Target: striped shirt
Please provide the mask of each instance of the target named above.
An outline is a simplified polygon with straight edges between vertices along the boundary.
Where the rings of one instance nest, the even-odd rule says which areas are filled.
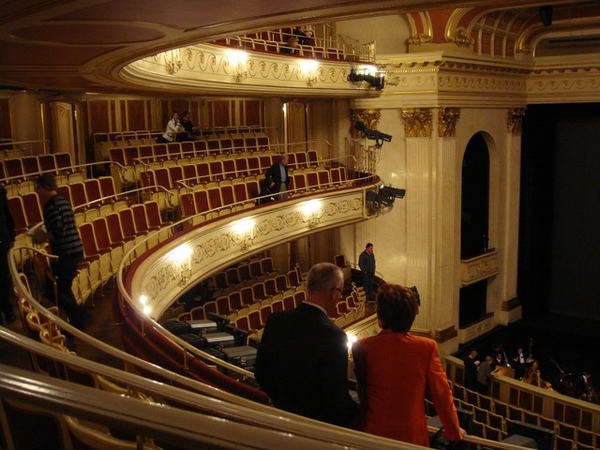
[[[50,243],[53,252],[57,257],[79,254],[83,254],[83,246],[77,228],[73,211],[68,201],[62,195],[55,195],[50,198],[44,206],[43,211],[44,221],[47,231],[51,234]]]

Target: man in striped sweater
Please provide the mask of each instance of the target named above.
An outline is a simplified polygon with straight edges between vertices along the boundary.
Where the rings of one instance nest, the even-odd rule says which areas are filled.
[[[45,236],[48,240],[53,254],[59,258],[52,261],[52,273],[57,279],[57,288],[58,304],[66,313],[70,323],[79,329],[83,328],[85,312],[83,308],[78,305],[72,291],[72,284],[77,272],[78,265],[83,256],[83,246],[79,235],[72,208],[68,200],[57,192],[57,186],[53,175],[44,172],[35,181],[36,191],[43,206],[43,214],[46,231]]]

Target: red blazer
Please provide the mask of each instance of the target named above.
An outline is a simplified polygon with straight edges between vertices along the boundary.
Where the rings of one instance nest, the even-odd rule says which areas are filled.
[[[445,429],[445,434],[452,440],[459,440],[459,422],[447,378],[440,361],[435,341],[405,333],[397,333],[390,330],[383,330],[378,335],[354,342],[352,349],[360,403],[355,419],[355,428],[372,434],[429,447],[429,442],[424,405],[424,401],[427,389]]]

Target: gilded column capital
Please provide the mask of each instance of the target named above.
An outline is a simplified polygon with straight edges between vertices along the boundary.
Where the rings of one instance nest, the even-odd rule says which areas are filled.
[[[507,132],[510,134],[520,133],[522,128],[522,121],[524,116],[526,112],[526,108],[522,107],[514,107],[516,108],[509,109],[507,113]]]
[[[361,133],[354,128],[354,124],[358,121],[363,122],[368,129],[373,130],[377,129],[378,122],[381,116],[381,109],[351,109],[351,125],[352,123],[351,135],[355,138],[361,138]]]
[[[456,137],[456,124],[460,118],[461,112],[460,108],[445,107],[441,107],[438,111],[438,131],[439,137]]]
[[[431,108],[407,108],[405,109],[401,109],[401,117],[404,122],[405,132],[405,137],[430,137],[432,129],[432,120],[433,116]]]

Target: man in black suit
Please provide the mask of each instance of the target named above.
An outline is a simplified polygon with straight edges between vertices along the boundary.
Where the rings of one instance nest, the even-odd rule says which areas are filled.
[[[277,408],[336,425],[349,426],[356,408],[356,404],[349,395],[347,380],[348,351],[346,334],[330,320],[328,316],[342,296],[341,291],[344,281],[342,271],[336,266],[329,263],[319,263],[312,267],[308,275],[306,285],[307,299],[293,310],[287,310],[271,314],[266,324],[257,356],[255,375],[261,387],[270,397]]]
[[[472,390],[476,390],[477,384],[477,374],[479,363],[477,359],[478,354],[477,350],[473,350],[463,359],[464,365],[464,387]]]
[[[271,166],[266,172],[265,177],[267,179],[271,178],[275,183],[272,188],[272,192],[279,193],[279,199],[285,199],[289,196],[288,191],[289,178],[288,175],[288,167],[287,167],[289,159],[288,155],[281,155],[279,161]]]

